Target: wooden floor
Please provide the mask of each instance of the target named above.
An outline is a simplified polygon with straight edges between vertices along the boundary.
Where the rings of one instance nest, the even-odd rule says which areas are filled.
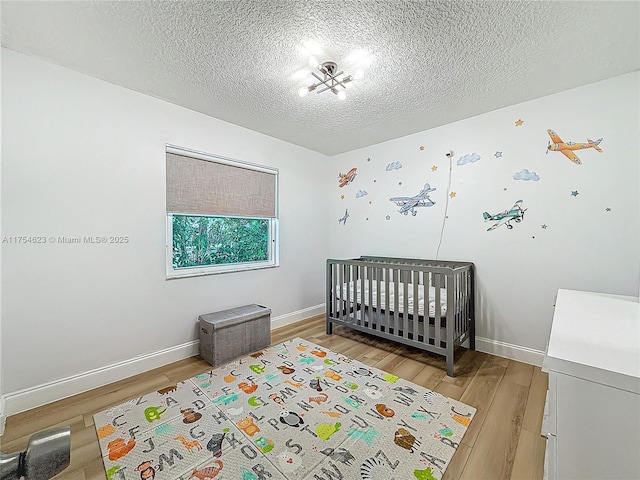
[[[540,434],[548,378],[538,367],[474,351],[463,350],[456,359],[456,378],[446,377],[443,358],[339,327],[334,327],[334,334],[328,337],[324,332],[324,315],[275,330],[272,335],[273,344],[292,338],[299,337],[401,377],[475,407],[478,411],[445,474],[444,479],[502,480],[515,479],[543,479],[545,440]],[[5,434],[0,438],[0,448],[3,453],[23,451],[31,434],[49,427],[63,425],[71,425],[71,465],[55,479],[106,479],[93,420],[94,414],[107,408],[209,370],[210,366],[197,356],[127,379],[41,407],[9,417],[6,422]]]

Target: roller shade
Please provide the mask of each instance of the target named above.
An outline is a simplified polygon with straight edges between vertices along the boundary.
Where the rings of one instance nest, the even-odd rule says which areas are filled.
[[[276,174],[247,167],[216,162],[215,157],[211,160],[173,153],[168,151],[166,155],[166,204],[167,212],[174,213],[257,217],[276,218]]]

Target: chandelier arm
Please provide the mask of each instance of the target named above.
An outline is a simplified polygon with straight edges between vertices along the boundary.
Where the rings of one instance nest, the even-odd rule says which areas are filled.
[[[321,80],[318,84],[315,84],[316,89],[318,86],[323,85],[326,87],[322,89],[317,91],[317,93],[320,93],[330,89],[331,88],[335,85],[335,81],[333,78],[329,78],[325,80]],[[327,83],[330,82],[331,80],[331,83]]]
[[[334,87],[330,86],[325,86],[324,88],[317,91],[317,93],[321,93],[325,91],[329,90]]]
[[[345,89],[345,91],[347,87],[344,84],[344,78],[343,80],[337,81],[336,82],[333,86],[338,86],[338,85]]]
[[[347,76],[342,79],[337,78],[344,74],[344,71],[333,72],[337,69],[335,63],[331,62],[326,62],[322,65],[328,67],[324,70],[320,69],[320,70],[324,77],[320,77],[317,73],[312,71],[311,73],[314,78],[319,81],[306,88],[310,91],[316,90],[317,94],[329,90],[331,90],[336,93],[335,87],[340,86],[346,90],[345,81],[351,83],[352,79],[351,75]],[[325,87],[317,90],[316,89],[321,86]]]
[[[339,76],[345,74],[343,73],[345,72],[341,71],[333,75],[329,74],[324,74],[324,78],[322,78],[314,72],[310,73],[318,80],[322,83],[326,84],[326,82],[332,81],[337,82],[341,82],[341,80],[337,80]]]

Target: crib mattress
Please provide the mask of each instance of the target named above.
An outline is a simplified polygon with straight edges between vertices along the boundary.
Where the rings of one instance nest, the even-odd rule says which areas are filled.
[[[386,298],[385,283],[380,282],[380,291],[378,292],[378,282],[372,282],[372,305],[369,305],[369,283],[365,280],[364,287],[364,296],[362,293],[362,283],[357,281],[343,284],[342,291],[339,285],[336,286],[336,293],[339,300],[342,293],[346,301],[346,292],[349,291],[349,299],[352,304],[356,303],[360,305],[364,305],[381,310],[388,310],[394,312],[404,313],[404,308],[405,302],[404,295],[405,291],[404,284],[400,284],[398,290],[398,295],[395,294],[395,283],[389,283],[389,305],[386,305]],[[414,314],[414,301],[418,302],[418,314],[424,317],[425,313],[425,300],[424,296],[425,290],[423,285],[418,285],[418,294],[417,299],[414,299],[414,291],[413,284],[408,284],[407,288],[408,292],[407,304],[408,314]],[[428,312],[429,318],[436,318],[436,288],[431,285],[428,289]],[[440,317],[446,317],[447,309],[447,290],[441,287],[440,292]],[[398,306],[396,311],[396,302],[397,300]]]

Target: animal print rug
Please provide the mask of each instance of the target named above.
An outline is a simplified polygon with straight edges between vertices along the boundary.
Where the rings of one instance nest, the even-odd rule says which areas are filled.
[[[95,415],[94,419],[108,479],[278,480],[282,479],[337,480],[377,479],[418,480],[440,479],[444,473],[475,413],[474,408],[304,340],[297,338],[240,359],[211,371],[110,408]]]

